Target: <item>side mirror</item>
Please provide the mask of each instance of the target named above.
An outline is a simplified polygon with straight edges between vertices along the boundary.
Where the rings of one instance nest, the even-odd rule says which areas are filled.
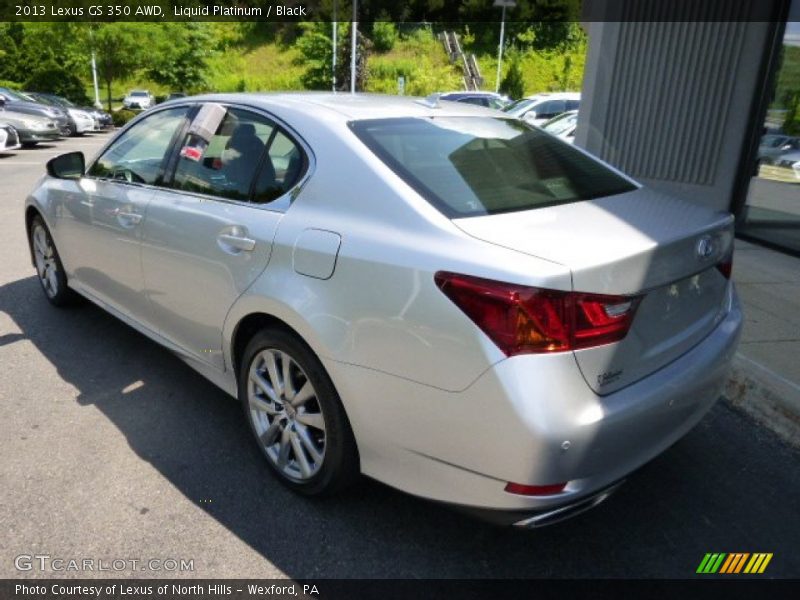
[[[532,110],[526,113],[523,117],[524,120],[531,122],[535,121],[537,117],[537,115],[536,111]]]
[[[46,166],[46,170],[49,176],[61,179],[80,179],[85,173],[85,159],[82,152],[71,152],[56,157],[47,162]]]

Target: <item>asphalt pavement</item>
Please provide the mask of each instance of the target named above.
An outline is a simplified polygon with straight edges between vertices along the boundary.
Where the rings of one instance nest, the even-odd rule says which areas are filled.
[[[798,510],[800,453],[725,403],[718,403],[697,428],[660,457],[630,477],[626,485],[603,505],[567,522],[539,530],[522,531],[494,526],[366,480],[341,497],[315,501],[293,495],[272,478],[250,435],[237,403],[165,350],[91,304],[65,309],[52,308],[44,298],[27,254],[22,204],[50,157],[76,148],[94,154],[108,136],[93,135],[0,157],[0,530],[0,577],[61,576],[367,578],[653,577],[691,578],[707,552],[768,552],[774,555],[763,577],[800,577],[800,520]],[[159,571],[137,566],[115,571],[53,571],[52,559],[94,560],[93,567],[113,561],[192,560],[192,571]]]

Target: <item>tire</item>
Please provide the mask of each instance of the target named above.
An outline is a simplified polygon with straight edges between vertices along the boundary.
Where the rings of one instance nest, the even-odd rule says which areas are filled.
[[[48,301],[55,306],[62,307],[72,303],[77,299],[77,294],[68,287],[66,274],[58,253],[49,231],[41,216],[36,215],[32,220],[29,233],[29,237],[38,279]]]
[[[247,345],[240,367],[238,389],[244,412],[256,441],[272,470],[281,482],[296,492],[309,496],[325,496],[340,491],[356,480],[359,474],[359,457],[353,433],[337,392],[319,359],[297,336],[280,329],[265,329],[256,334]],[[290,384],[286,387],[287,372]]]

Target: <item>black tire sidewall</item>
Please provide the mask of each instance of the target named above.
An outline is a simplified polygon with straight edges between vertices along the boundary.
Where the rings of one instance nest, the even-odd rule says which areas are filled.
[[[295,335],[280,328],[260,330],[248,343],[241,362],[238,380],[238,392],[244,414],[256,442],[271,469],[282,483],[291,489],[308,496],[326,496],[342,489],[355,480],[359,472],[359,462],[355,442],[350,425],[337,392],[322,364],[310,348]],[[258,353],[269,348],[286,352],[300,366],[313,385],[325,420],[326,443],[323,464],[319,472],[306,482],[293,481],[284,476],[266,455],[266,451],[258,439],[250,413],[248,399],[248,383],[250,366]]]

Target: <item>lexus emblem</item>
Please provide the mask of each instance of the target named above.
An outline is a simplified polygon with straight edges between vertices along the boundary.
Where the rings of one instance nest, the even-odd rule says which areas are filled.
[[[696,245],[696,257],[700,260],[704,260],[709,258],[715,253],[716,249],[713,241],[710,236],[703,236],[698,241]]]

